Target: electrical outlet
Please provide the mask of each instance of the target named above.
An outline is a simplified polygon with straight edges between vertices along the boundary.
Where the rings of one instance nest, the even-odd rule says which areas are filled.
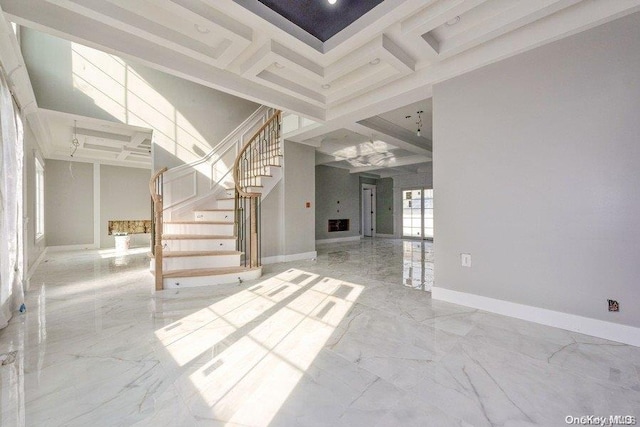
[[[461,266],[466,267],[471,267],[471,254],[467,253],[462,253],[460,254],[461,260]]]
[[[620,309],[618,301],[609,299],[608,302],[608,311],[611,312],[619,312],[619,308]]]

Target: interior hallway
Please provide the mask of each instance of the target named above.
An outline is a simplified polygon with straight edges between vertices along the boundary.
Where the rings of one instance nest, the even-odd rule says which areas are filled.
[[[1,397],[0,425],[57,426],[173,426],[268,425],[287,426],[564,425],[567,415],[640,415],[640,349],[583,335],[432,300],[428,290],[433,281],[433,254],[431,242],[370,239],[355,242],[318,246],[318,260],[268,265],[262,279],[249,283],[154,293],[145,249],[120,257],[109,251],[49,253],[32,278],[25,315],[15,317],[9,327],[0,332],[0,354],[17,354],[0,367]]]

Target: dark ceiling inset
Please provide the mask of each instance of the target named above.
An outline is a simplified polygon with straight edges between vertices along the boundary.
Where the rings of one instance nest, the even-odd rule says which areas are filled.
[[[338,0],[332,5],[326,0],[258,0],[258,1],[315,37],[324,42],[350,25],[384,0]]]

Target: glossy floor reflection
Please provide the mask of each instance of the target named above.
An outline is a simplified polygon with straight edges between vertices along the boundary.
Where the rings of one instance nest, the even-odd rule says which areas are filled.
[[[430,293],[414,289],[429,289],[432,278],[432,244],[388,239],[318,246],[318,260],[268,265],[262,279],[249,283],[154,293],[145,253],[116,256],[113,252],[51,253],[39,267],[27,297],[27,314],[15,318],[0,334],[0,426],[220,426],[224,425],[275,426],[485,426],[564,425],[567,415],[640,415],[640,349],[430,299]]]

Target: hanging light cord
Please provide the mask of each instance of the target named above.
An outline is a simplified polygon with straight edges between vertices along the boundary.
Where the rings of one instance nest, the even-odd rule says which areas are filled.
[[[77,121],[74,120],[74,137],[71,142],[72,147],[72,151],[70,155],[72,157],[73,157],[77,150],[79,146],[79,142],[77,138]]]

